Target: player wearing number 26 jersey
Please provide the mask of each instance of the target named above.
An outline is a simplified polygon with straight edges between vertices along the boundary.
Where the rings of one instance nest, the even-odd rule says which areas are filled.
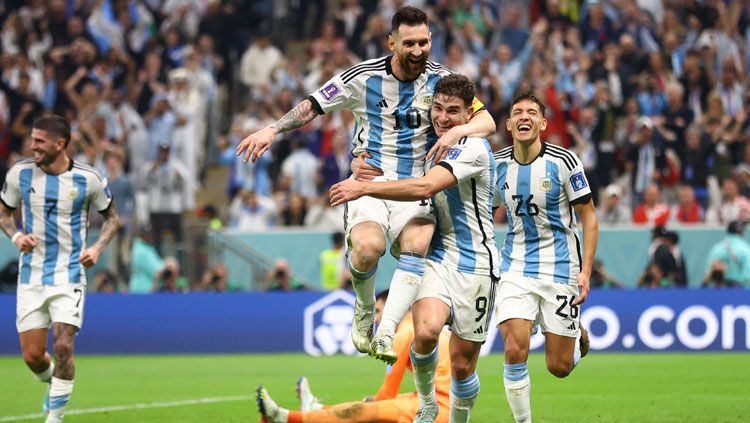
[[[542,143],[541,151],[535,160],[528,164],[519,164],[514,158],[512,145],[494,153],[498,171],[498,180],[495,201],[497,206],[501,201],[506,207],[508,219],[508,232],[501,250],[501,273],[553,281],[557,283],[576,284],[581,265],[581,244],[577,231],[577,222],[571,206],[588,202],[592,196],[581,162],[575,154],[558,146]]]

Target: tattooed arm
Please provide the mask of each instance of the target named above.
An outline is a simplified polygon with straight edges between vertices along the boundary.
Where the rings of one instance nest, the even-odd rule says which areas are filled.
[[[121,220],[117,212],[113,201],[107,209],[101,212],[105,219],[101,229],[99,237],[95,244],[85,250],[82,254],[79,261],[87,268],[93,266],[97,262],[99,257],[107,245],[118,231],[122,225]]]
[[[0,227],[4,233],[8,236],[19,250],[23,252],[31,252],[36,246],[38,241],[36,236],[33,234],[25,234],[17,230],[16,224],[13,215],[15,210],[8,207],[4,202],[0,201]]]
[[[296,106],[279,120],[265,128],[244,138],[237,147],[237,156],[244,154],[243,162],[246,162],[252,158],[253,163],[265,152],[269,149],[277,134],[301,127],[315,118],[318,114],[310,100],[306,99]]]

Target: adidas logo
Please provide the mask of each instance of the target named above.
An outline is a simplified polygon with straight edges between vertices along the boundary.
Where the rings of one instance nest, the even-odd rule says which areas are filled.
[[[375,105],[378,107],[383,108],[387,108],[388,106],[388,105],[385,99],[383,99]]]
[[[576,327],[575,322],[572,322],[567,328],[567,329],[572,330],[576,330]]]
[[[502,186],[501,190],[504,190],[509,189],[509,186],[507,182]]]
[[[480,334],[484,333],[483,327],[481,326],[479,327],[472,333],[476,334]]]

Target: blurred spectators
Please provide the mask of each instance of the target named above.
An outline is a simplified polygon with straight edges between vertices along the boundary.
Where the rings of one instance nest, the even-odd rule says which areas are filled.
[[[236,196],[230,208],[230,226],[243,231],[250,231],[254,232],[263,231],[270,229],[276,220],[278,213],[278,207],[273,199],[259,195],[253,191],[243,191],[241,194]]]
[[[670,214],[670,208],[661,200],[661,192],[658,186],[652,183],[646,187],[643,196],[643,202],[636,207],[633,212],[633,223],[638,224],[646,224],[651,226],[664,225],[668,222]]]
[[[273,268],[268,272],[263,282],[262,291],[291,291],[304,290],[308,289],[302,282],[292,276],[290,271],[288,262],[283,259],[278,259],[274,264]]]
[[[603,225],[621,225],[631,223],[631,213],[628,207],[623,204],[622,199],[622,189],[615,184],[610,184],[604,191],[604,196],[600,205],[597,211],[599,223]]]
[[[171,147],[169,143],[163,143],[158,146],[157,160],[146,164],[142,188],[147,197],[147,205],[149,212],[149,220],[153,230],[155,247],[163,255],[162,245],[165,234],[170,233],[173,238],[173,242],[179,243],[183,242],[182,223],[182,213],[189,208],[189,200],[192,196],[191,180],[183,164],[176,159],[171,157]]]
[[[733,221],[727,225],[727,236],[712,247],[708,254],[706,262],[706,281],[711,286],[727,286],[735,283],[741,286],[750,287],[750,246],[743,236],[745,228],[745,222]]]
[[[97,293],[119,293],[118,285],[117,281],[113,273],[107,270],[100,270],[95,274],[93,284],[93,291]]]
[[[331,237],[331,248],[321,251],[319,258],[320,268],[321,286],[324,291],[330,291],[340,289],[344,282],[344,277],[343,270],[346,266],[345,259],[345,235],[341,232],[334,232]]]
[[[137,189],[132,224],[147,222],[151,211],[186,214],[209,202],[236,227],[242,212],[250,216],[250,230],[262,230],[286,223],[278,214],[286,202],[264,198],[288,198],[293,192],[307,198],[306,227],[327,227],[338,211],[325,206],[320,199],[330,185],[349,174],[343,163],[357,134],[350,114],[335,112],[282,138],[255,165],[236,160],[233,149],[243,137],[274,122],[336,73],[359,61],[387,55],[391,16],[403,2],[358,0],[274,2],[219,0],[129,0],[4,2],[0,15],[0,174],[14,162],[30,156],[28,136],[32,119],[50,111],[66,116],[73,129],[70,155],[105,172],[110,154],[121,157],[122,172]],[[707,224],[723,224],[750,216],[750,139],[749,16],[746,2],[707,2],[510,0],[495,2],[465,0],[450,2],[415,2],[429,14],[432,43],[430,58],[473,77],[481,100],[503,128],[509,102],[519,85],[530,85],[547,106],[548,127],[542,139],[577,150],[584,164],[604,223],[615,200],[632,211],[643,202],[646,187],[655,183],[674,222],[701,224],[699,208],[705,210]],[[184,169],[180,208],[163,209],[172,199],[155,204],[153,180],[146,181],[150,161],[158,161],[159,145],[167,143]],[[248,191],[254,191],[267,207],[247,213]],[[498,131],[491,141],[495,147],[503,147],[506,131]],[[219,187],[212,178],[228,172],[229,182]],[[604,194],[612,183],[622,188],[621,196]],[[693,187],[695,202],[690,201],[683,185]],[[294,139],[303,140],[304,150],[292,146]]]
[[[131,252],[131,275],[129,283],[129,292],[135,294],[143,294],[151,292],[152,284],[157,274],[164,269],[164,262],[154,245],[154,236],[150,226],[144,226],[140,228],[138,236],[134,240]]]
[[[193,287],[193,291],[215,292],[218,293],[232,291],[236,290],[236,287],[231,286],[229,282],[227,270],[224,264],[220,263],[212,266],[204,272],[199,282]]]
[[[187,292],[189,289],[189,282],[182,276],[181,276],[179,263],[175,257],[166,257],[164,260],[164,266],[154,277],[151,292],[168,293]]]
[[[682,185],[679,189],[679,203],[672,208],[671,215],[671,219],[677,223],[686,224],[702,223],[705,219],[705,212],[702,206],[696,201],[694,189],[688,185]]]
[[[605,269],[603,263],[598,259],[593,262],[590,280],[591,287],[601,289],[620,289],[623,287],[621,283]]]

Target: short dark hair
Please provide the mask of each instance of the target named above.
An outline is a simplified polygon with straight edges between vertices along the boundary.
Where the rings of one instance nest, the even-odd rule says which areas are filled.
[[[47,116],[39,117],[33,121],[32,129],[36,129],[43,130],[55,138],[64,138],[66,149],[71,139],[71,131],[70,126],[66,120],[62,116],[56,115],[49,115]]]
[[[339,244],[343,244],[345,239],[345,237],[344,233],[340,232],[336,232],[332,234],[332,238],[331,239],[333,243],[337,245]]]
[[[448,96],[456,97],[462,100],[467,108],[470,107],[475,96],[475,87],[472,81],[466,76],[458,74],[450,74],[440,79],[436,84],[434,90],[435,95],[440,94]]]
[[[377,300],[375,301],[381,300],[386,301],[388,297],[389,293],[389,291],[390,290],[386,289],[377,294],[375,298]]]
[[[509,108],[509,112],[512,112],[513,106],[518,103],[522,101],[528,100],[534,102],[539,106],[542,117],[544,117],[546,108],[542,102],[534,93],[531,89],[522,89],[517,91],[512,100]]]
[[[409,26],[417,26],[423,24],[428,25],[428,19],[426,13],[419,9],[411,6],[404,6],[397,10],[392,19],[392,24],[391,33],[394,34],[397,32],[399,27],[403,24]]]

